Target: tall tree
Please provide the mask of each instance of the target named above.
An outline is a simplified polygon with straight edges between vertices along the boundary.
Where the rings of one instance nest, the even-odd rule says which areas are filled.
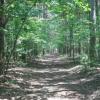
[[[2,73],[3,69],[3,63],[4,49],[4,30],[5,26],[4,15],[4,0],[0,0],[0,75]]]
[[[91,7],[90,16],[90,42],[89,53],[90,65],[91,67],[94,66],[93,64],[95,60],[96,54],[95,46],[96,44],[96,36],[95,31],[96,17],[95,4],[95,0],[90,0],[90,9]]]
[[[99,33],[99,29],[100,31],[99,26],[99,0],[95,0],[96,12],[96,21],[97,19],[96,24],[96,33]],[[98,60],[100,63],[100,36],[99,34],[98,41]]]

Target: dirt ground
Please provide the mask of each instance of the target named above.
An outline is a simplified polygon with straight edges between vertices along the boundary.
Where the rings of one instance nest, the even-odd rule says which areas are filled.
[[[0,100],[100,100],[100,72],[99,68],[93,72],[91,73],[81,73],[80,71],[82,67],[81,65],[73,66],[67,67],[67,65],[60,67],[58,67],[63,65],[60,63],[58,63],[62,60],[57,59],[50,57],[52,58],[42,60],[41,63],[46,64],[45,67],[43,64],[42,67],[37,68],[37,66],[32,68],[33,67],[27,68],[29,67],[18,67],[9,69],[8,75],[6,77],[7,81],[4,81],[6,82],[0,84]]]

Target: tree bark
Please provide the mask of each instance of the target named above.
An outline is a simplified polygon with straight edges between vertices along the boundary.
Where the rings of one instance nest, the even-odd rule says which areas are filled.
[[[90,41],[89,52],[90,66],[91,67],[95,66],[94,65],[94,63],[96,59],[95,60],[96,56],[96,52],[95,48],[96,42],[95,27],[96,19],[95,4],[95,0],[90,0],[90,9],[91,7],[90,16]]]
[[[99,25],[99,0],[95,0],[96,13],[96,32],[99,33],[100,32]],[[98,62],[100,62],[100,36],[99,34],[98,41],[98,45],[99,43],[98,48]]]
[[[72,57],[73,44],[73,25],[71,25],[70,28],[70,51],[69,54],[70,52],[70,57]]]
[[[4,30],[5,26],[4,17],[4,0],[0,0],[0,74],[4,73],[3,72],[4,65],[3,67],[4,59],[3,60],[4,57]]]

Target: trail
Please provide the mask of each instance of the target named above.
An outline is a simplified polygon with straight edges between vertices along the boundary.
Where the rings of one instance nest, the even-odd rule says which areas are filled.
[[[90,75],[91,74],[84,74],[80,73],[80,70],[82,66],[70,66],[70,67],[66,65],[64,67],[64,64],[62,60],[54,57],[48,57],[48,60],[47,58],[43,59],[40,60],[41,64],[39,65],[43,64],[42,67],[37,67],[39,68],[34,67],[32,68],[28,68],[18,67],[9,69],[9,73],[7,77],[8,81],[4,83],[0,84],[0,100],[100,100],[100,78],[99,74],[100,72],[99,70]],[[58,67],[57,68],[57,63],[60,66]],[[59,67],[62,66],[63,64],[63,67]]]

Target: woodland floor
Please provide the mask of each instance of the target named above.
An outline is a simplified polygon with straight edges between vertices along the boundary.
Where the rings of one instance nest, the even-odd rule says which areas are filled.
[[[82,66],[79,65],[73,66],[73,64],[64,64],[66,63],[66,59],[61,58],[61,59],[56,57],[56,58],[52,56],[50,57],[45,57],[45,58],[40,60],[39,63],[41,64],[37,64],[32,68],[31,66],[30,68],[26,67],[18,67],[9,69],[9,72],[7,76],[7,80],[5,83],[1,83],[0,86],[0,100],[100,100],[100,70],[98,67],[93,73],[89,73],[85,74],[80,72]]]

